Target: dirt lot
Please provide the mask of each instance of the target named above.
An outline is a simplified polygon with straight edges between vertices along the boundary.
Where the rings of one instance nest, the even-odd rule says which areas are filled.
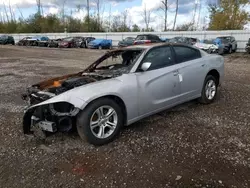
[[[235,54],[225,57],[226,76],[218,98],[215,103],[205,106],[201,105],[194,101],[150,117],[122,130],[120,137],[110,144],[100,147],[94,147],[79,138],[76,133],[66,134],[56,134],[43,141],[37,139],[25,137],[22,132],[22,117],[24,104],[20,97],[27,86],[47,78],[67,73],[78,72],[105,51],[95,50],[73,49],[53,49],[0,46],[0,164],[0,187],[32,187],[70,187],[74,188],[83,187],[93,188],[100,187],[182,187],[250,187],[250,56],[246,54]]]

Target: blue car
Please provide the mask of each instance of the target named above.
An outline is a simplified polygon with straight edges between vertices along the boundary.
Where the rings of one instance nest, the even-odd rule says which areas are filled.
[[[97,49],[111,49],[112,47],[112,40],[106,39],[96,39],[94,40],[89,42],[88,44],[88,48]]]
[[[170,39],[161,37],[159,38],[163,41],[161,42],[169,42]]]

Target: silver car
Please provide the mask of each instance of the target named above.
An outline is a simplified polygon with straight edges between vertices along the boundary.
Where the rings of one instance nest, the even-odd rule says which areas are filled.
[[[123,126],[129,125],[141,119],[161,111],[194,99],[199,99],[200,103],[209,104],[215,100],[217,93],[217,89],[223,80],[224,74],[224,60],[222,56],[216,55],[211,55],[194,47],[181,44],[164,44],[155,44],[131,46],[110,51],[105,54],[83,71],[78,73],[59,77],[38,83],[28,88],[26,93],[22,96],[29,104],[25,111],[23,122],[23,130],[25,134],[33,134],[41,136],[45,136],[47,132],[66,132],[76,127],[81,138],[85,138],[90,144],[99,145],[105,144],[113,140],[118,134]]]

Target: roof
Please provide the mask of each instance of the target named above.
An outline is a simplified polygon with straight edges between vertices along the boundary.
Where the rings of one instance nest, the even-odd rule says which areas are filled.
[[[127,49],[131,49],[132,47],[132,49],[136,48],[140,48],[147,49],[153,47],[162,46],[173,45],[171,46],[177,45],[186,46],[190,46],[190,45],[182,43],[175,43],[167,42],[164,42],[160,43],[152,43],[144,44],[134,45],[126,47],[123,48]]]
[[[160,37],[158,35],[154,34],[140,34],[136,36],[157,36]]]

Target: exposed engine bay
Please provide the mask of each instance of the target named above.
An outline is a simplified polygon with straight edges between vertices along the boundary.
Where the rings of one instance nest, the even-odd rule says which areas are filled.
[[[47,80],[34,85],[28,88],[26,93],[22,95],[22,99],[28,102],[28,110],[29,107],[50,99],[65,92],[78,87],[100,81],[117,77],[129,72],[139,54],[141,54],[142,50],[115,50],[107,53],[91,65],[85,70],[76,74],[67,75]],[[29,133],[34,132],[34,128],[41,133],[45,131],[50,132],[55,132],[60,131],[62,132],[71,130],[75,122],[75,117],[81,109],[75,108],[72,104],[65,102],[57,102],[59,103],[48,104],[40,106],[33,108],[26,113],[24,117],[24,123],[23,125],[24,133]],[[108,58],[112,58],[111,64],[107,61],[105,62]]]

